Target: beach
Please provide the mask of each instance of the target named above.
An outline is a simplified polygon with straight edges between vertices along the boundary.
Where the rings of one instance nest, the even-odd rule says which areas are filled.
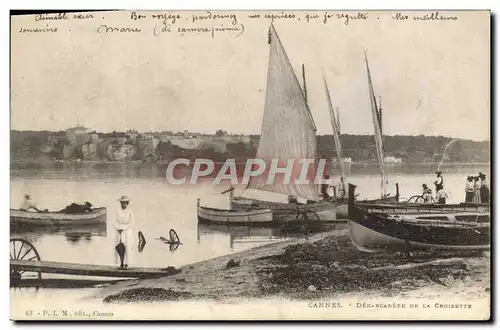
[[[125,303],[191,300],[213,300],[225,302],[243,298],[260,299],[279,297],[292,300],[335,299],[357,296],[430,299],[441,298],[445,299],[454,298],[460,300],[488,300],[490,293],[490,259],[489,252],[422,252],[409,255],[404,253],[362,252],[355,248],[350,241],[347,230],[321,233],[258,247],[249,250],[196,263],[182,267],[180,273],[172,276],[154,279],[124,281],[104,287],[91,299],[100,298],[105,303]]]

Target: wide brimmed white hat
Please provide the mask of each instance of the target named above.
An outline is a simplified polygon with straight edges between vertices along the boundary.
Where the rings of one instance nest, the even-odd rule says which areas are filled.
[[[117,200],[120,202],[125,202],[129,203],[130,202],[130,198],[126,196],[122,196]]]

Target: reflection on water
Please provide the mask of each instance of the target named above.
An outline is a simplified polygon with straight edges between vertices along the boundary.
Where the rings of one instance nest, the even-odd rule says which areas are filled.
[[[33,244],[40,254],[42,260],[103,265],[116,265],[114,248],[116,244],[113,222],[119,204],[117,200],[122,194],[131,197],[130,209],[134,212],[135,220],[133,226],[134,238],[138,241],[138,231],[143,232],[146,243],[141,253],[136,250],[132,266],[147,267],[177,267],[265,244],[307,234],[303,231],[284,231],[280,228],[267,228],[215,225],[198,225],[196,210],[197,198],[205,205],[225,209],[229,207],[228,196],[219,194],[228,187],[206,184],[175,186],[167,184],[162,176],[157,176],[155,171],[143,170],[127,170],[125,177],[120,174],[108,175],[108,168],[103,172],[94,168],[90,172],[83,168],[45,171],[11,171],[11,208],[17,208],[26,192],[30,193],[39,207],[50,209],[61,209],[72,202],[89,201],[94,205],[107,207],[107,215],[102,225],[94,226],[30,228],[11,228],[11,237],[24,238]],[[426,167],[390,167],[389,172],[389,190],[398,181],[402,197],[407,197],[421,193],[422,182],[431,184],[435,179],[433,164]],[[467,176],[478,172],[489,173],[489,166],[461,166],[453,168],[441,166],[450,202],[461,202],[464,197],[465,180]],[[352,166],[347,180],[357,185],[360,198],[377,198],[380,193],[380,178],[376,168]],[[182,244],[174,248],[161,241],[160,237],[169,237],[170,228],[176,230]],[[43,274],[43,279],[69,278],[58,274]],[[52,295],[55,289],[45,288],[36,294]],[[31,293],[26,295],[20,291],[10,291],[15,296],[32,297]],[[338,223],[336,229],[343,229]]]
[[[198,224],[198,241],[203,240],[211,240],[217,237],[228,242],[230,251],[239,251],[244,250],[264,244],[282,241],[294,237],[303,237],[320,231],[337,230],[346,228],[346,224],[326,224],[319,228],[314,228],[314,231],[306,227],[302,227],[286,229],[282,227],[277,228],[249,226],[218,225]]]

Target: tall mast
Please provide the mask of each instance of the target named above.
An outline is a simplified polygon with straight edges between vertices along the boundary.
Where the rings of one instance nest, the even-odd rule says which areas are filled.
[[[342,151],[340,137],[340,128],[339,107],[333,107],[333,105],[326,80],[323,76],[326,95],[329,111],[331,122],[334,140],[335,147],[337,156],[337,161],[340,167],[342,177],[346,178],[345,177],[344,168],[342,162]]]
[[[368,79],[369,91],[370,104],[372,109],[373,122],[374,126],[374,135],[381,174],[381,196],[385,197],[386,193],[387,177],[384,161],[384,151],[382,130],[381,123],[381,117],[382,115],[378,108],[371,78],[371,76],[367,58],[366,51],[365,52],[365,60]]]
[[[381,96],[379,96],[379,107],[378,111],[379,115],[378,117],[379,119],[379,123],[381,135],[382,145],[382,149],[384,153],[384,157],[385,155],[385,150],[386,152],[385,145],[384,132],[383,117],[382,102],[381,104],[382,100]]]
[[[306,80],[305,71],[305,67],[303,63],[302,65],[302,71],[303,81],[303,85],[304,97],[306,104],[308,103],[307,94]]]

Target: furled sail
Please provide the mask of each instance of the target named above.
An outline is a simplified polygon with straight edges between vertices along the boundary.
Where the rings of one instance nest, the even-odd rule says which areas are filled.
[[[342,150],[340,138],[340,131],[339,114],[338,107],[333,107],[330,94],[327,83],[324,77],[324,82],[327,100],[330,116],[333,132],[334,141],[336,150],[337,160],[341,170],[341,175],[345,178],[344,168],[342,161]]]
[[[366,52],[365,53],[365,60],[368,79],[370,103],[372,112],[375,134],[374,134],[377,152],[377,155],[381,172],[381,193],[382,197],[386,197],[387,175],[384,160],[384,151],[382,129],[381,124],[382,114],[379,110],[377,104],[375,94],[373,88],[369,67]]]
[[[273,25],[271,25],[269,32],[270,51],[268,69],[265,105],[261,133],[256,158],[265,161],[268,169],[272,160],[277,158],[279,167],[285,167],[288,161],[293,160],[293,168],[291,178],[289,182],[284,181],[284,176],[277,176],[273,183],[267,183],[267,174],[250,178],[247,188],[277,193],[315,201],[319,200],[317,186],[314,181],[315,177],[317,147],[316,128],[301,86]],[[313,163],[309,166],[308,183],[295,182],[301,175],[301,160],[308,160]]]

